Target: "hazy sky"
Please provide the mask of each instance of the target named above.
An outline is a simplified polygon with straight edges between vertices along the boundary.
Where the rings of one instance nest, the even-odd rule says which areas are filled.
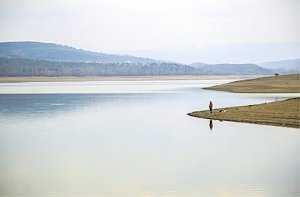
[[[181,49],[190,48],[199,48],[214,45],[220,45],[236,43],[262,43],[285,42],[300,42],[300,15],[300,0],[97,0],[19,0],[0,0],[0,41],[10,41],[29,40],[59,43],[94,51],[114,53],[127,53],[144,51]]]

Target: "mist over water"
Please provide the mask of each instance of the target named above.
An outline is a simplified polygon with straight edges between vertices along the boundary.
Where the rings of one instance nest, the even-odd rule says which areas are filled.
[[[299,195],[299,145],[300,135],[297,129],[249,124],[213,121],[186,116],[191,111],[206,109],[211,99],[216,107],[252,104],[277,100],[294,96],[293,94],[238,94],[203,90],[202,87],[225,82],[220,80],[197,80],[189,81],[177,80],[175,81],[153,81],[111,82],[27,83],[0,85],[0,148],[0,196],[295,196]]]

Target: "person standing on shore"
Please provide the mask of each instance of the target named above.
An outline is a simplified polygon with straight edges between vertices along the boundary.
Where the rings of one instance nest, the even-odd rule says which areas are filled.
[[[213,104],[211,100],[209,104],[210,113],[212,113]]]

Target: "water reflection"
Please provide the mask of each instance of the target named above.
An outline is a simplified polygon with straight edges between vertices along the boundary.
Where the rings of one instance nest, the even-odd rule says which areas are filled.
[[[213,121],[214,120],[210,119],[209,126],[209,127],[212,132],[213,126]]]
[[[130,196],[299,196],[299,131],[294,129],[215,121],[203,119],[198,119],[187,116],[186,113],[198,109],[207,109],[207,104],[211,98],[217,107],[257,103],[271,101],[273,97],[262,97],[201,90],[200,88],[190,88],[185,91],[144,94],[72,94],[0,95],[0,196]],[[216,132],[207,132],[207,125],[210,129]],[[142,84],[140,89],[147,89]]]
[[[0,95],[0,116],[7,117],[23,116],[24,117],[38,117],[54,115],[58,113],[64,113],[89,107],[101,106],[105,107],[110,106],[121,103],[126,103],[128,104],[133,102],[136,100],[142,101],[143,99],[146,103],[149,99],[153,100],[157,99],[158,94],[154,93],[150,94],[152,95],[147,94],[130,93],[132,94],[8,94]],[[159,100],[163,98],[167,99],[173,93],[167,94],[169,95],[164,94],[159,96]]]

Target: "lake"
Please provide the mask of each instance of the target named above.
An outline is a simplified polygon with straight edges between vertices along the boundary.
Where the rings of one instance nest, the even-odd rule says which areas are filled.
[[[212,121],[190,117],[185,114],[193,111],[207,109],[210,100],[214,101],[214,107],[220,107],[261,103],[289,98],[300,94],[243,94],[212,91],[200,89],[204,87],[229,82],[229,80],[169,80],[167,81],[114,81],[92,82],[54,82],[16,83],[0,84],[0,196],[128,196],[269,196],[299,196],[300,133],[298,129],[240,123]]]

